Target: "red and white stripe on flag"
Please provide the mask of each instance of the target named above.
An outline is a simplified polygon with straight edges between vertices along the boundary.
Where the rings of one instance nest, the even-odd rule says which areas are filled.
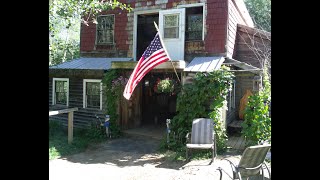
[[[155,67],[160,64],[169,60],[169,58],[166,53],[160,40],[159,33],[159,31],[155,36],[151,43],[144,52],[142,56],[139,60],[130,77],[128,81],[124,90],[123,95],[125,98],[129,100],[135,88],[144,76]]]

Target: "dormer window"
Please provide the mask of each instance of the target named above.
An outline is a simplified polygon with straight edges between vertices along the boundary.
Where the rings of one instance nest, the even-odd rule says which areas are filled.
[[[114,15],[102,15],[97,17],[97,21],[96,30],[97,30],[96,35],[96,44],[100,45],[109,44],[113,44],[114,42]]]

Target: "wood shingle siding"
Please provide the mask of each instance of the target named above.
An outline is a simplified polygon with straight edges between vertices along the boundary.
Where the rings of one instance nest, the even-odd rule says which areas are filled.
[[[262,67],[260,63],[259,59],[256,54],[260,54],[262,58],[263,56],[271,54],[271,33],[264,31],[240,25],[238,25],[237,28],[237,38],[235,46],[235,55],[236,53],[235,59],[247,63],[256,67],[260,68]],[[253,52],[252,48],[253,49],[257,49],[256,52]]]

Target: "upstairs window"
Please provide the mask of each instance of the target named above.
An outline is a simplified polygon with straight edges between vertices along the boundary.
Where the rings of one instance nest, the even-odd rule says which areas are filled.
[[[185,39],[188,41],[198,40],[202,40],[203,34],[203,6],[199,6],[201,7],[194,7],[186,8],[186,28]]]
[[[84,79],[83,86],[83,93],[84,91],[83,98],[84,102],[83,104],[83,108],[87,108],[102,109],[102,87],[101,80],[88,79]]]
[[[53,105],[57,104],[60,105],[64,105],[68,106],[69,94],[69,79],[67,78],[53,78],[53,99],[52,103]]]
[[[102,15],[97,17],[97,21],[96,30],[97,30],[96,35],[96,42],[98,45],[109,44],[113,44],[114,42],[114,15]]]

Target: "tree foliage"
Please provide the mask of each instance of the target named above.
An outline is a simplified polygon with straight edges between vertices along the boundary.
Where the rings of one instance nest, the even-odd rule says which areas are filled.
[[[245,3],[250,15],[252,18],[254,22],[256,27],[258,28],[266,31],[271,32],[271,0],[244,0]]]
[[[88,25],[89,22],[96,22],[95,16],[103,11],[111,9],[119,8],[123,10],[131,10],[131,8],[125,4],[121,3],[116,0],[53,0],[49,0],[49,54],[49,65],[54,65],[69,60],[79,57],[80,24],[82,23]]]

